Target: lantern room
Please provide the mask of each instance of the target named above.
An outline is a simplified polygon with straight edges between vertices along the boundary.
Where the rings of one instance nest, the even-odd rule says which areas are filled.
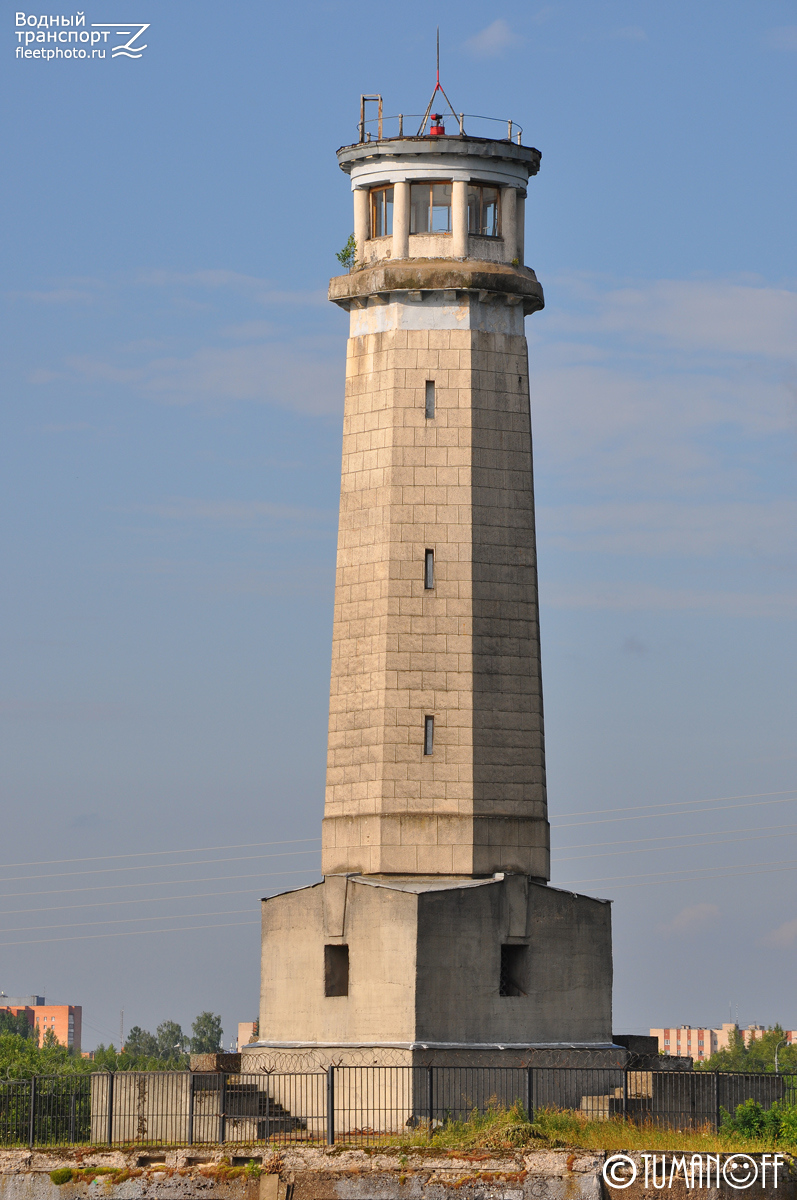
[[[528,178],[539,171],[540,151],[521,143],[522,131],[511,121],[492,123],[499,128],[491,131],[487,118],[469,117],[465,114],[426,114],[417,134],[407,135],[403,130],[410,117],[381,118],[381,97],[362,97],[358,142],[337,150],[339,167],[350,176],[354,202],[354,229],[358,266],[368,266],[383,260],[431,259],[474,260],[523,266],[525,203]],[[365,122],[362,109],[367,99],[379,100],[380,114],[375,122]],[[483,135],[506,130],[505,137]]]

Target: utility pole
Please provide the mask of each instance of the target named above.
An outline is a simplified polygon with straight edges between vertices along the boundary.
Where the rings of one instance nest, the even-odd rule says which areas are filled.
[[[124,1019],[124,1008],[120,1012],[120,1028],[119,1049],[119,1053],[121,1053],[123,1048],[123,1041]]]

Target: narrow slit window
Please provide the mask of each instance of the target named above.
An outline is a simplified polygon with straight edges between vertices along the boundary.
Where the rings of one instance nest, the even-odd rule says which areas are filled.
[[[425,553],[424,572],[424,586],[425,590],[430,590],[434,589],[434,551],[430,549],[426,549]]]
[[[434,716],[426,715],[424,723],[424,756],[432,755],[434,751]]]
[[[325,996],[329,997],[340,996],[347,996],[349,991],[349,945],[331,944],[324,947]]]
[[[427,380],[425,384],[425,415],[427,419],[433,419],[435,415],[435,382],[431,380]]]

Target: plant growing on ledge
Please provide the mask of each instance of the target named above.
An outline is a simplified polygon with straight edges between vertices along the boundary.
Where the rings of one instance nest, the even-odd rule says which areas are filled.
[[[350,272],[353,270],[356,264],[357,248],[357,244],[354,236],[352,233],[348,239],[342,250],[336,253],[336,257],[343,267]]]

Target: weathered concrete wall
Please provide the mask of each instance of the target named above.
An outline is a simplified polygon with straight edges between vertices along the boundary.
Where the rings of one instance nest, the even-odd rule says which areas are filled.
[[[328,895],[340,886],[336,880],[264,900],[260,1027],[262,1039],[281,1041],[355,1042],[392,1040],[412,1041],[415,1027],[415,968],[417,925],[417,895],[408,893],[367,888],[349,881],[344,897]],[[345,942],[349,947],[349,995],[326,997],[324,985],[324,945]],[[244,1071],[248,1051],[244,1048]]]
[[[74,1154],[0,1152],[0,1200],[87,1200],[98,1195],[110,1200],[189,1200],[200,1197],[206,1200],[454,1200],[549,1200],[600,1200],[602,1155],[589,1152],[545,1152],[506,1154],[480,1154],[476,1160],[436,1153],[407,1154],[355,1151],[296,1150],[289,1147],[276,1154],[254,1145],[236,1149],[236,1158],[262,1160],[265,1173],[257,1180],[219,1178],[213,1168],[226,1157],[220,1147],[206,1167],[188,1166],[191,1150],[166,1151],[162,1163],[148,1163],[142,1172],[117,1184],[111,1176],[99,1177],[94,1184],[70,1182],[57,1187],[50,1179],[49,1171],[65,1166],[112,1166],[120,1170],[140,1171],[139,1158],[152,1158],[145,1153],[85,1153],[79,1165]]]
[[[145,1200],[353,1200],[493,1200],[648,1200],[662,1190],[644,1186],[644,1166],[639,1151],[630,1156],[637,1166],[638,1179],[628,1187],[614,1188],[603,1184],[602,1170],[606,1154],[582,1150],[457,1153],[318,1150],[287,1147],[278,1152],[254,1145],[236,1148],[234,1159],[229,1148],[218,1147],[203,1156],[204,1165],[190,1165],[195,1157],[190,1149],[126,1153],[0,1151],[0,1200]],[[725,1200],[742,1195],[753,1200],[776,1196],[783,1200],[797,1200],[797,1171],[793,1156],[785,1156],[789,1161],[779,1174],[777,1190],[756,1184],[741,1191],[724,1183],[719,1187],[691,1189],[678,1174],[664,1190],[672,1200],[685,1200],[697,1196],[710,1200]],[[117,1183],[114,1176],[99,1176],[94,1183],[70,1182],[57,1187],[50,1178],[50,1171],[64,1167],[111,1167],[128,1177]],[[260,1178],[225,1178],[224,1163],[253,1160],[263,1166]]]
[[[413,880],[329,877],[324,883],[263,901],[263,926],[261,1036],[267,1042],[313,1042],[335,1046],[372,1042],[513,1043],[611,1043],[611,916],[609,903],[531,883],[523,875],[476,881]],[[526,946],[527,967],[522,996],[499,995],[501,944]],[[349,955],[349,995],[324,995],[324,945],[347,944]],[[242,1070],[249,1070],[247,1063],[259,1050],[244,1048]],[[482,1056],[488,1062],[498,1062],[495,1050]]]
[[[349,340],[333,646],[323,872],[486,875],[503,869],[549,878],[527,357],[525,337],[457,328],[449,330],[389,330]],[[430,714],[435,720],[434,754],[424,755],[424,719]],[[424,588],[425,550],[435,551],[435,587]],[[435,383],[435,417],[427,420],[424,404],[426,380]]]
[[[428,892],[419,897],[418,939],[417,1040],[460,1042],[544,1042],[610,1043],[612,986],[611,909],[608,903],[526,882],[522,877],[511,877],[504,883],[482,888]],[[501,944],[527,945],[523,996],[500,996],[499,987]]]

